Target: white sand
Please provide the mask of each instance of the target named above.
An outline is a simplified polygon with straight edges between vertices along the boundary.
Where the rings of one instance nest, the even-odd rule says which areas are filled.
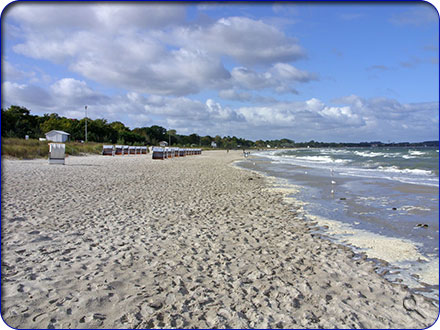
[[[284,202],[282,193],[266,189],[265,178],[227,165],[241,156],[241,152],[217,151],[201,155],[162,161],[152,160],[150,155],[117,157],[94,156],[66,158],[66,166],[48,165],[47,160],[2,160],[2,315],[7,324],[17,328],[148,328],[152,327],[213,328],[425,328],[435,321],[438,310],[427,298],[411,294],[401,286],[390,283],[375,273],[373,262],[352,259],[353,253],[348,249],[311,234],[307,224],[292,211],[292,205]]]

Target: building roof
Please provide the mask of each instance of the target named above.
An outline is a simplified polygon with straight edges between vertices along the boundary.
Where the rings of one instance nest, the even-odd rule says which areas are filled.
[[[52,130],[44,134],[47,135],[51,133],[55,133],[65,135],[71,135],[68,133],[63,131],[57,130]]]

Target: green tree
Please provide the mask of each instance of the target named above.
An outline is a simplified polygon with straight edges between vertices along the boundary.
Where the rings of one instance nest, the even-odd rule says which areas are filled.
[[[146,129],[147,133],[147,134],[150,138],[151,143],[153,144],[157,144],[161,141],[167,141],[166,129],[160,126],[154,125]]]
[[[211,142],[213,141],[213,138],[209,136],[205,136],[200,138],[200,144],[203,146],[211,146]]]
[[[200,136],[194,133],[188,136],[188,140],[189,144],[194,145],[199,145],[200,143]]]
[[[1,109],[1,118],[2,124],[1,135],[7,137],[13,137],[24,138],[26,134],[33,138],[37,138],[41,135],[41,131],[39,125],[39,120],[38,116],[31,115],[29,110],[27,108],[13,105],[6,110]]]

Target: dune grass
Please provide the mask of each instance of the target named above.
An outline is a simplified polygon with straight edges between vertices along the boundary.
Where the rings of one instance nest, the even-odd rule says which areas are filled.
[[[12,138],[2,138],[1,147],[1,155],[22,159],[47,158],[49,151],[48,141],[41,141],[34,139],[24,140],[26,139]],[[66,142],[66,154],[70,155],[93,154],[100,154],[102,150],[102,143],[89,142],[85,144],[77,142]]]

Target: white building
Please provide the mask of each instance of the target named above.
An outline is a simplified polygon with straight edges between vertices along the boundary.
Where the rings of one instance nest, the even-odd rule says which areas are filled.
[[[168,146],[168,142],[164,141],[160,141],[162,142],[159,142],[159,144],[161,147],[165,147]]]
[[[212,141],[211,143],[211,147],[213,148],[217,148],[217,146],[216,142]]]
[[[68,137],[70,134],[63,131],[55,130],[51,130],[53,131],[50,131],[45,134],[46,138],[48,141],[59,142],[66,142],[68,139]]]

